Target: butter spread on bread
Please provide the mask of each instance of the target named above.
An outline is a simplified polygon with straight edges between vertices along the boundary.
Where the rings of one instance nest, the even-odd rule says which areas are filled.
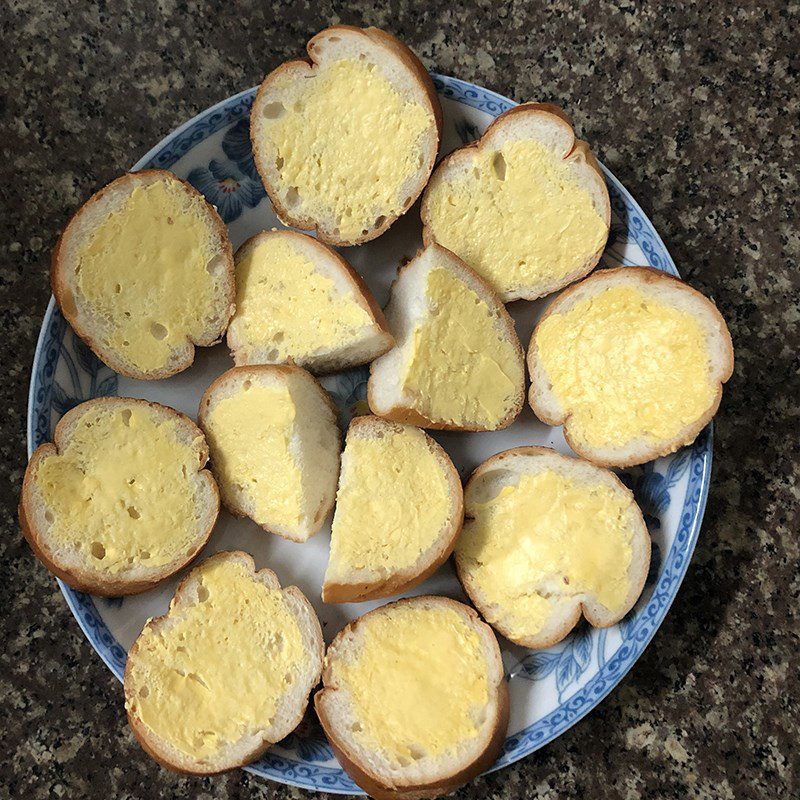
[[[133,730],[144,747],[168,767],[196,773],[216,772],[246,763],[265,750],[268,745],[287,735],[300,721],[312,687],[319,677],[322,659],[322,639],[319,624],[307,600],[296,588],[282,589],[272,571],[255,572],[252,559],[244,553],[218,553],[191,572],[178,589],[166,616],[148,622],[131,649],[125,674],[126,707]]]

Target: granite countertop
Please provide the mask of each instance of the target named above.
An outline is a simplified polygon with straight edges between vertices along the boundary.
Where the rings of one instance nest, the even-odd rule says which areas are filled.
[[[260,798],[311,797],[305,792],[236,773],[209,779],[181,778],[158,768],[137,746],[121,712],[121,688],[85,640],[51,577],[35,560],[19,533],[15,510],[25,463],[24,427],[28,380],[36,339],[49,295],[48,260],[59,230],[81,201],[129,166],[166,133],[209,105],[256,83],[281,60],[300,54],[307,37],[333,22],[383,26],[405,40],[429,67],[487,86],[518,100],[549,100],[566,106],[581,133],[651,216],[686,280],[715,299],[731,328],[738,360],[717,420],[714,473],[703,531],[689,572],[671,612],[647,651],[612,695],[579,724],[534,756],[461,789],[458,797],[775,798],[799,793],[798,637],[799,547],[800,278],[798,274],[798,49],[788,35],[800,27],[798,2],[720,3],[535,3],[431,0],[417,4],[259,2],[245,3],[174,0],[99,3],[10,0],[0,11],[7,42],[0,55],[2,135],[0,298],[2,385],[0,585],[0,798]]]

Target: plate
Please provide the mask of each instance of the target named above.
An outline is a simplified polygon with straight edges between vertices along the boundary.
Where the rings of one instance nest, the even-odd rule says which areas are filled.
[[[507,766],[552,741],[594,708],[619,682],[647,646],[667,612],[686,572],[703,516],[712,461],[712,432],[710,424],[692,445],[671,456],[622,473],[644,513],[653,542],[651,567],[643,594],[635,608],[618,626],[601,631],[582,624],[565,641],[544,651],[530,652],[500,639],[511,694],[511,720],[504,748],[492,771]],[[51,297],[40,334],[33,367],[28,410],[28,451],[49,440],[55,423],[71,406],[93,397],[119,394],[162,402],[195,417],[200,395],[216,376],[233,365],[225,345],[199,349],[192,368],[165,381],[141,382],[119,376],[100,362],[67,325]],[[216,206],[228,226],[234,248],[259,230],[278,225],[253,164],[247,120],[256,89],[249,89],[208,109],[166,137],[133,168],[168,168],[197,187]],[[319,598],[329,544],[329,527],[305,544],[296,544],[266,533],[249,520],[236,520],[223,511],[204,555],[236,547],[252,553],[259,568],[267,565],[276,570],[283,585],[297,584],[316,606],[327,641],[350,620],[381,603],[324,606]],[[141,596],[111,599],[94,598],[59,583],[68,604],[90,643],[117,677],[122,678],[127,650],[149,617],[165,613],[178,576]],[[251,773],[303,788],[338,793],[361,793],[335,760],[317,722],[309,713],[298,729],[248,768]],[[611,234],[600,265],[647,264],[677,276],[677,269],[653,226],[625,188],[604,168],[612,206]],[[493,118],[516,104],[493,92],[451,77],[432,75],[444,110],[443,153],[477,138]],[[544,426],[527,407],[517,421],[505,431],[471,434],[433,433],[453,459],[463,478],[488,456],[519,444],[538,444],[569,452],[560,429]],[[383,305],[401,259],[412,257],[422,241],[417,206],[376,241],[343,251]],[[366,409],[366,367],[323,378],[338,407],[342,424]],[[434,593],[465,599],[449,563],[410,594]],[[509,307],[525,347],[536,319],[546,306],[547,300],[531,303],[519,301]]]

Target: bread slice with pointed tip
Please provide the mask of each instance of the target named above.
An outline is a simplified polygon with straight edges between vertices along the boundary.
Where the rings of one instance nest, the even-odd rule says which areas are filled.
[[[595,627],[607,627],[620,621],[636,603],[643,589],[650,564],[651,540],[641,512],[631,493],[613,473],[582,460],[565,456],[546,447],[518,447],[492,456],[475,470],[465,488],[466,521],[455,551],[456,572],[466,592],[486,621],[507,638],[527,648],[546,648],[558,642],[568,634],[583,615]]]
[[[124,676],[125,705],[131,729],[144,750],[161,765],[178,772],[207,775],[246,765],[261,756],[269,746],[290,734],[302,720],[311,691],[320,678],[324,648],[321,627],[309,601],[295,586],[282,589],[276,575],[269,569],[256,570],[252,557],[245,552],[221,552],[203,561],[179,584],[166,615],[149,620],[129,651]]]
[[[344,258],[335,251],[309,236],[292,231],[271,230],[257,234],[243,244],[235,255],[237,289],[236,310],[228,328],[227,341],[236,365],[294,363],[318,374],[343,370],[368,363],[391,348],[393,342],[383,314],[363,280]]]
[[[165,170],[144,170],[123,175],[92,196],[73,216],[58,241],[52,259],[51,278],[53,293],[68,323],[103,362],[122,375],[143,380],[163,379],[191,366],[196,346],[209,346],[221,340],[234,309],[233,255],[226,227],[216,211],[195,188]]]
[[[20,527],[34,552],[50,571],[74,588],[100,596],[118,596],[145,592],[189,563],[207,542],[219,513],[219,495],[215,481],[205,467],[209,451],[201,431],[188,417],[166,406],[131,398],[107,397],[86,401],[64,414],[55,429],[54,442],[38,446],[27,465],[19,506]]]
[[[501,751],[508,725],[508,692],[498,643],[490,627],[484,624],[470,607],[444,597],[424,596],[400,600],[374,610],[346,625],[328,648],[322,677],[324,686],[314,697],[316,712],[340,764],[360,787],[377,800],[419,800],[448,794],[490,767]]]
[[[549,307],[532,334],[527,357],[531,381],[528,400],[536,415],[548,425],[563,425],[565,437],[575,452],[601,466],[623,467],[647,462],[693,442],[717,411],[722,395],[722,386],[732,375],[734,359],[731,338],[723,318],[712,301],[680,280],[650,267],[624,267],[601,270],[561,293]]]
[[[597,264],[605,246],[610,226],[610,200],[602,173],[586,142],[576,139],[570,121],[561,109],[550,104],[529,103],[513,107],[496,118],[478,141],[460,148],[441,160],[425,190],[421,210],[424,243],[436,242],[452,250],[494,287],[504,302],[542,297],[588,274]]]
[[[368,402],[373,413],[386,419],[437,429],[479,431],[506,428],[518,416],[524,401],[524,360],[514,324],[498,297],[479,276],[450,251],[432,243],[401,269],[392,289],[385,315],[397,346],[372,363],[368,387]]]
[[[463,522],[463,493],[460,478],[447,453],[432,438],[416,427],[386,421],[374,416],[356,417],[348,427],[332,527],[330,557],[322,589],[322,598],[325,603],[354,602],[378,599],[407,591],[434,573],[449,558]]]
[[[308,60],[287,61],[264,78],[250,114],[252,147],[256,166],[278,216],[285,224],[305,230],[315,230],[318,238],[333,245],[354,245],[376,238],[412,206],[431,174],[437,154],[442,122],[440,103],[430,76],[411,50],[390,34],[378,29],[338,25],[321,31],[307,43]]]
[[[297,542],[305,541],[319,531],[333,507],[339,469],[341,443],[335,408],[329,396],[313,377],[300,367],[288,365],[256,365],[234,368],[220,375],[206,391],[200,401],[198,423],[207,436],[211,457],[211,468],[218,482],[223,504],[232,514],[249,517],[268,531]]]

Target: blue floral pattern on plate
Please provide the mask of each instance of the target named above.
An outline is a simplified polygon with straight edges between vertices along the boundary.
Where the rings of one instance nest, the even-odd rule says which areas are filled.
[[[668,458],[626,471],[622,476],[644,511],[653,540],[653,556],[645,590],[636,607],[616,628],[597,631],[582,623],[564,642],[547,650],[508,658],[507,669],[509,678],[551,687],[557,694],[557,707],[507,737],[502,755],[492,769],[501,768],[533,752],[568,729],[602,700],[632,667],[657,630],[677,592],[695,546],[705,505],[712,457],[712,430],[710,424],[693,445]],[[223,131],[220,150],[205,166],[194,166],[188,179],[216,205],[226,223],[232,221],[266,197],[251,158],[247,118],[256,91],[251,88],[218,104],[177,129],[143,158],[135,168],[169,168],[199,145]],[[28,409],[28,451],[50,439],[55,422],[72,406],[88,398],[117,393],[117,375],[103,365],[69,328],[52,299],[45,315],[34,362]],[[336,793],[358,793],[358,789],[338,765],[318,725],[307,719],[293,734],[270,750],[259,762],[247,768],[255,774],[305,788]],[[642,210],[612,174],[604,169],[611,197],[613,220],[611,236],[602,261],[606,265],[625,263],[625,246],[633,241],[645,255],[646,263],[678,275],[665,246]],[[60,585],[69,606],[93,646],[116,676],[121,679],[127,654],[103,621],[103,610],[119,609],[124,602],[121,598],[101,600]],[[463,106],[495,116],[514,105],[508,98],[456,79],[433,75],[438,94]],[[367,369],[363,368],[323,379],[336,403],[343,422],[365,409]],[[466,116],[456,122],[455,137],[460,142],[473,141],[480,129]],[[663,538],[662,520],[671,509],[678,515],[673,537],[668,541]]]

